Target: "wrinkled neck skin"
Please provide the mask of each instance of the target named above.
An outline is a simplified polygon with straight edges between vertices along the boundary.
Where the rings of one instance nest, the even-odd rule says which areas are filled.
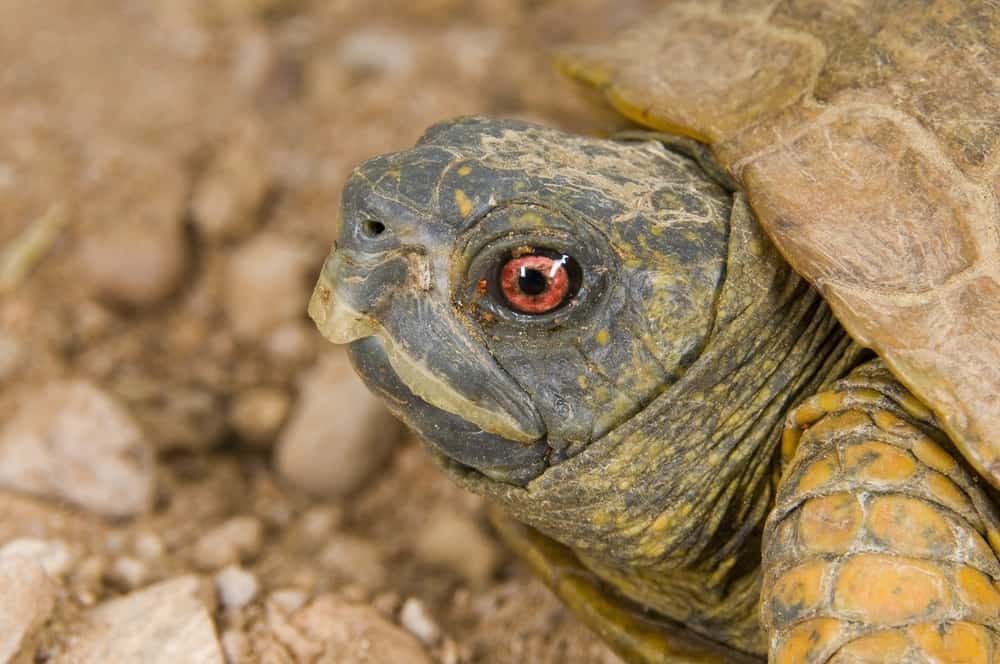
[[[843,374],[858,361],[859,349],[849,340],[818,293],[790,269],[758,227],[741,194],[736,193],[730,223],[726,278],[718,300],[712,332],[698,361],[641,412],[576,455],[548,469],[524,488],[486,480],[479,474],[441,457],[439,461],[460,484],[497,502],[518,519],[573,549],[583,564],[629,598],[730,646],[751,653],[766,653],[766,646],[756,618],[760,579],[760,535],[771,507],[778,472],[776,452],[784,416],[792,406]]]

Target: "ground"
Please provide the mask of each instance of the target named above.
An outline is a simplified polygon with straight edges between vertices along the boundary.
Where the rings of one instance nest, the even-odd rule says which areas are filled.
[[[641,17],[646,2],[552,0],[423,0],[405,3],[382,0],[6,0],[0,7],[0,636],[0,661],[383,662],[617,662],[495,539],[479,500],[448,484],[417,443],[399,429],[357,383],[339,351],[322,340],[305,317],[306,299],[336,229],[340,188],[354,163],[375,154],[411,146],[428,124],[457,115],[479,113],[522,118],[588,134],[611,131],[620,122],[549,70],[548,53],[555,44],[596,38]]]

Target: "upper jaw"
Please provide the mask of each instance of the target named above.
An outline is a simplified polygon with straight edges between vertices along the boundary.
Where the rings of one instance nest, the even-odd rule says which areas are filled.
[[[335,343],[343,344],[374,336],[378,337],[393,371],[412,393],[437,408],[460,417],[487,432],[516,443],[530,445],[544,438],[544,424],[529,395],[500,367],[491,353],[456,320],[450,307],[429,293],[409,293],[405,284],[381,283],[378,277],[378,267],[370,269],[343,258],[340,252],[334,252],[326,261],[309,304],[309,313],[324,337]],[[379,307],[377,314],[364,311],[362,303],[371,301],[369,289],[376,289],[380,294],[392,289],[390,306]]]

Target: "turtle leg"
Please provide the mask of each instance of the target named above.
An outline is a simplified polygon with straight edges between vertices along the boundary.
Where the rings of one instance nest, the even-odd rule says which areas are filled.
[[[1000,577],[998,521],[995,507],[934,424],[933,417],[877,361],[864,365],[829,391],[812,398],[790,414],[782,447],[786,464],[773,511],[765,528],[761,621],[769,636],[770,658],[775,664],[825,662],[990,662],[1000,658],[1000,595],[996,583]]]
[[[504,540],[575,614],[581,621],[598,634],[627,662],[638,664],[668,663],[731,664],[749,664],[760,660],[711,641],[686,629],[680,624],[642,612],[639,608],[614,595],[589,571],[579,562],[571,550],[494,508],[490,515],[495,528]]]

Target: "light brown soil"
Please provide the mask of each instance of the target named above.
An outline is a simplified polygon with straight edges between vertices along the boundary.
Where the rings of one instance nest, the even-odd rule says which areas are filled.
[[[614,1],[294,0],[6,0],[0,7],[0,252],[32,228],[53,231],[26,260],[30,270],[0,279],[0,426],[17,408],[26,388],[62,377],[84,377],[105,389],[129,409],[157,448],[155,504],[147,514],[115,522],[50,500],[0,492],[0,546],[20,536],[60,540],[73,552],[56,608],[41,634],[40,658],[70,650],[79,619],[89,606],[186,571],[213,576],[212,564],[199,563],[198,539],[234,515],[255,517],[263,527],[263,541],[241,556],[243,567],[255,575],[261,591],[246,608],[214,610],[217,632],[247,634],[253,644],[245,661],[283,661],[264,657],[269,599],[275,591],[294,589],[372,605],[395,624],[403,601],[417,597],[444,635],[423,647],[438,662],[613,662],[617,660],[489,535],[479,501],[447,483],[414,440],[403,441],[363,487],[345,497],[321,499],[280,478],[271,464],[274,430],[250,441],[227,414],[239,394],[264,385],[294,402],[301,377],[329,348],[305,319],[305,295],[334,237],[341,185],[354,164],[370,155],[411,146],[428,124],[472,112],[519,117],[581,132],[609,131],[618,122],[548,70],[547,50],[555,43],[596,37],[632,21],[647,3]],[[253,242],[294,247],[285,258],[304,272],[267,301],[234,290],[230,258]],[[416,551],[433,514],[475,523],[490,551],[467,550],[497,562],[459,569]],[[381,559],[368,577],[352,578],[351,563],[321,561],[329,541],[353,537],[373,546]],[[296,298],[299,313],[266,335],[259,335],[273,305]],[[286,644],[275,647],[294,659],[310,659]],[[143,250],[142,237],[166,238]],[[219,213],[229,195],[235,212]],[[170,245],[172,223],[183,235]]]

